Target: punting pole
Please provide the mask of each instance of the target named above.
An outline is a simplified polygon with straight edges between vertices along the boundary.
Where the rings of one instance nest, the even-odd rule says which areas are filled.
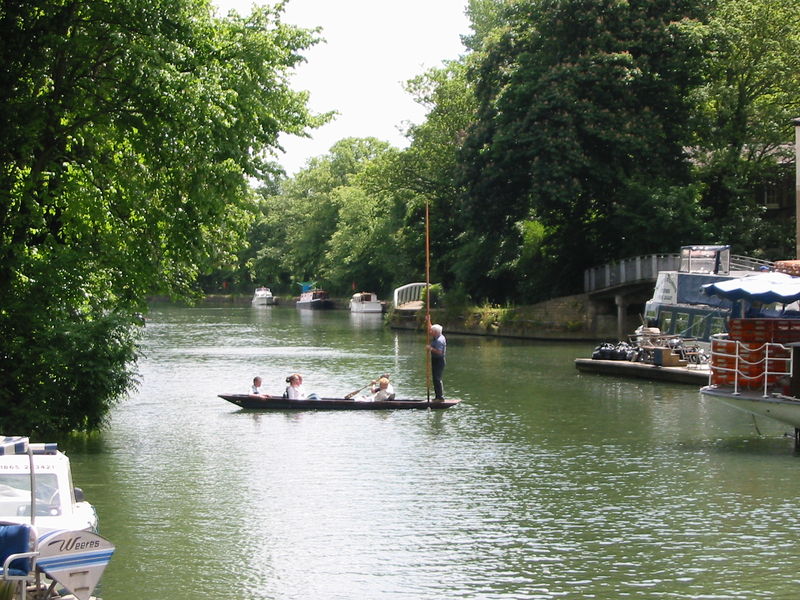
[[[430,327],[431,326],[430,313],[430,238],[429,215],[429,202],[426,196],[425,207],[425,252],[426,260],[425,265],[426,287],[426,296],[425,300],[426,312],[425,326],[426,352],[426,384],[427,402],[430,403],[431,379],[431,360],[430,351],[428,347]]]

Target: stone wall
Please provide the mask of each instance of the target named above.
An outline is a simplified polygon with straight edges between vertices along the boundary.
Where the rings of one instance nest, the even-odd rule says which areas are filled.
[[[494,307],[479,307],[469,311],[455,314],[445,309],[434,309],[431,313],[432,320],[441,323],[447,332],[478,335],[535,339],[549,339],[587,341],[616,338],[616,314],[604,314],[591,304],[587,294],[579,294],[549,300],[538,304],[510,308]],[[391,327],[410,329],[420,329],[425,315],[401,315],[394,312],[390,317]]]

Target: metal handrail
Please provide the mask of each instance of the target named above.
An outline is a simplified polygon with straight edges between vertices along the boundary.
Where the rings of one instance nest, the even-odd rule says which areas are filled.
[[[733,373],[734,381],[734,395],[739,395],[739,380],[754,380],[764,377],[763,394],[764,398],[769,396],[768,390],[770,386],[770,376],[791,376],[791,358],[784,356],[770,356],[770,350],[792,351],[790,348],[779,343],[765,342],[760,346],[754,348],[744,345],[741,341],[727,339],[729,334],[719,334],[712,336],[711,353],[711,363],[712,378],[714,372],[720,372]],[[734,343],[735,350],[733,354],[716,350],[715,341]],[[742,372],[742,367],[759,365],[763,363],[765,368],[756,375],[749,375]],[[741,356],[743,347],[747,355],[764,351],[764,355],[760,360],[752,361]],[[724,367],[718,364],[716,359],[721,357],[734,359],[734,368]],[[782,361],[787,366],[786,370],[770,371],[770,361]]]

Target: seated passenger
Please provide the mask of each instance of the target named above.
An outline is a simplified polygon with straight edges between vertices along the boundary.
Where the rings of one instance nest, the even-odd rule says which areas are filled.
[[[270,398],[270,394],[266,394],[261,391],[262,378],[257,376],[253,378],[253,383],[251,387],[250,395],[257,396],[264,398]]]
[[[394,398],[395,394],[393,386],[390,381],[390,377],[388,373],[383,373],[381,377],[376,380],[372,382],[372,386],[371,391],[374,394],[378,393],[381,389],[379,384],[382,379],[384,379],[388,382],[388,386],[386,387],[386,391],[389,397],[385,398],[390,400]]]
[[[306,395],[303,385],[303,378],[299,373],[295,373],[286,378],[286,382],[289,383],[284,393],[284,398],[295,400],[316,400],[320,398],[314,393]]]
[[[394,392],[392,388],[391,392],[389,389],[390,385],[389,379],[385,377],[381,377],[378,381],[378,385],[377,390],[372,397],[372,401],[385,401],[394,399]]]

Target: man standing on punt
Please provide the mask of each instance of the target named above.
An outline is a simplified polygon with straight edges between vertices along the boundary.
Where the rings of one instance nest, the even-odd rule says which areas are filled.
[[[446,344],[446,339],[442,332],[443,330],[442,326],[438,324],[432,324],[429,329],[429,333],[431,340],[427,348],[430,352],[431,358],[432,378],[435,396],[434,401],[444,401],[442,377],[445,366]]]

